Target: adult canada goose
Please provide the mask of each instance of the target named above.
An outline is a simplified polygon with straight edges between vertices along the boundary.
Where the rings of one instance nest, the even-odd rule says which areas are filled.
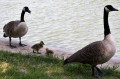
[[[40,43],[34,44],[31,48],[33,49],[33,53],[37,53],[35,52],[36,50],[38,54],[42,54],[40,53],[39,52],[39,51],[42,47],[43,49],[44,42],[42,40]]]
[[[12,36],[14,38],[19,38],[20,42],[19,41],[19,45],[23,47],[27,45],[21,43],[21,37],[25,35],[27,33],[28,29],[28,28],[25,22],[24,18],[25,12],[31,13],[31,12],[28,7],[25,6],[22,11],[21,15],[21,19],[20,20],[10,21],[9,23],[5,24],[4,28],[3,29],[4,35],[2,36],[7,37],[9,37],[9,44],[11,48],[16,48],[16,46],[11,45],[11,40]]]
[[[92,67],[92,75],[95,76],[99,77],[103,75],[104,74],[97,66],[98,64],[102,64],[106,62],[115,54],[116,50],[115,46],[114,41],[111,34],[108,22],[108,15],[110,11],[119,11],[116,9],[111,5],[108,5],[104,7],[104,39],[101,41],[97,41],[90,44],[86,46],[80,50],[79,50],[71,56],[64,61],[64,65],[70,63],[75,62],[79,62],[85,64],[90,64]],[[96,68],[98,72],[98,75],[95,75],[94,72],[94,68]]]
[[[48,48],[46,48],[46,56],[49,56],[54,57],[54,52]]]

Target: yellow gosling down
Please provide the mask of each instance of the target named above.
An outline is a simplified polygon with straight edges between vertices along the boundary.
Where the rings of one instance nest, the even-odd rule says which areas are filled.
[[[46,56],[54,57],[54,52],[53,51],[48,49],[47,47],[46,50]]]
[[[41,43],[34,44],[31,48],[33,49],[33,53],[34,53],[42,54],[38,51],[42,48],[43,48],[43,45],[45,45],[43,41],[39,42]],[[35,51],[36,51],[37,52],[35,52]]]

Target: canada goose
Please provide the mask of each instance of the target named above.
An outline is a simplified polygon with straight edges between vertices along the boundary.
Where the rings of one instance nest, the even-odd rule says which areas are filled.
[[[71,56],[65,60],[63,64],[65,65],[66,64],[74,62],[79,62],[85,64],[90,64],[92,67],[92,75],[98,77],[102,76],[103,75],[105,74],[97,67],[98,64],[102,64],[106,62],[111,59],[111,57],[115,54],[116,50],[115,46],[114,41],[111,34],[108,22],[108,15],[110,11],[119,11],[113,7],[114,6],[108,5],[104,7],[104,39],[101,41],[97,41],[90,44],[86,46],[80,50],[79,50]],[[98,72],[98,75],[95,75],[94,72],[94,68],[96,68]]]
[[[25,12],[31,13],[31,12],[28,7],[25,6],[22,11],[21,15],[21,19],[20,20],[10,21],[9,23],[5,24],[5,26],[3,28],[3,32],[4,32],[3,36],[5,37],[9,37],[9,44],[11,48],[16,48],[16,46],[11,45],[11,40],[12,36],[14,38],[19,38],[20,42],[19,41],[19,45],[23,47],[27,45],[21,43],[21,37],[25,35],[27,33],[28,29],[28,28],[25,22],[24,17]]]
[[[46,56],[49,56],[54,57],[54,52],[51,50],[47,48],[46,49]]]
[[[39,51],[42,47],[43,49],[44,42],[42,40],[41,42],[36,44],[31,47],[33,49],[33,53],[37,53],[35,52],[36,50],[38,54],[42,54],[40,53],[39,52]]]

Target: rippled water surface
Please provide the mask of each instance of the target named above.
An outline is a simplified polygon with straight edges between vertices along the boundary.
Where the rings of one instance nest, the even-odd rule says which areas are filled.
[[[102,40],[104,36],[103,33],[104,29],[103,28],[103,10],[104,6],[110,4],[114,6],[115,8],[120,9],[120,0],[0,0],[0,15],[1,13],[0,20],[0,38],[3,38],[3,26],[8,22],[12,20],[19,20],[20,18],[21,11],[24,6],[28,6],[32,12],[31,14],[26,13],[25,16],[25,20],[29,28],[29,30],[27,34],[22,38],[23,41],[37,43],[41,41],[42,40],[44,41],[46,45],[51,46],[69,49],[72,50],[76,50],[80,49],[86,45],[94,41],[101,40]],[[112,34],[114,37],[116,42],[117,50],[116,54],[114,55],[120,57],[120,12],[111,12],[109,18],[109,22]]]

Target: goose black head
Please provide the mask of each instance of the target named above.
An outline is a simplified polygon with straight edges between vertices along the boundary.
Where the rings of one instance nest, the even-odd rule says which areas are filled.
[[[31,13],[31,12],[27,6],[26,5],[23,9],[23,11],[30,13]]]
[[[106,12],[114,11],[118,11],[118,9],[116,9],[111,5],[106,5],[104,9],[105,9]]]

